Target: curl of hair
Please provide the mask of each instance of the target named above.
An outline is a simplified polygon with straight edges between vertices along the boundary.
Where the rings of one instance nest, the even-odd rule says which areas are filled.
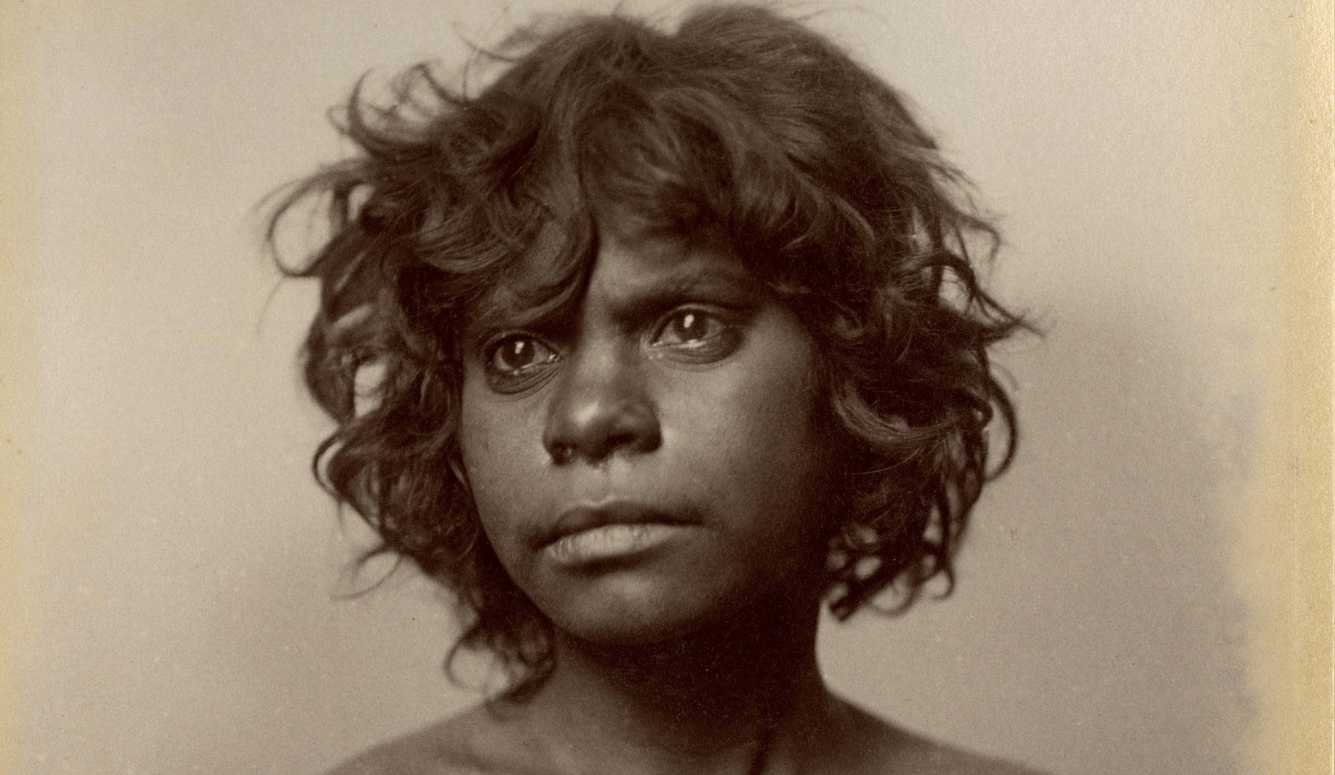
[[[521,689],[539,683],[552,666],[551,625],[506,575],[483,533],[462,469],[457,435],[462,370],[457,351],[462,315],[538,244],[551,258],[543,304],[572,295],[590,267],[600,225],[684,234],[702,228],[720,229],[749,268],[795,311],[817,342],[819,385],[832,423],[843,435],[843,498],[830,518],[827,605],[842,619],[889,590],[901,611],[938,574],[953,586],[952,559],[985,482],[1010,464],[1016,439],[1013,405],[989,367],[988,347],[1028,325],[985,293],[975,272],[977,252],[990,260],[999,238],[967,198],[967,183],[910,114],[899,94],[820,36],[767,10],[736,6],[698,9],[669,34],[621,17],[581,17],[519,33],[489,57],[505,66],[498,78],[475,97],[450,88],[426,64],[403,73],[387,106],[370,105],[356,88],[337,127],[361,149],[355,157],[321,171],[291,188],[270,221],[269,245],[281,221],[299,202],[323,204],[330,236],[287,274],[319,280],[322,298],[304,348],[305,382],[338,427],[316,452],[316,478],[378,531],[381,551],[403,556],[456,594],[469,618],[457,647],[496,653]],[[383,370],[367,407],[357,408],[357,374],[371,364]],[[1003,445],[989,469],[989,424]]]

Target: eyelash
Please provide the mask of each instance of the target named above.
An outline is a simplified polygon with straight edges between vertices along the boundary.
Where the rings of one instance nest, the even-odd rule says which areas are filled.
[[[691,306],[674,308],[654,326],[648,342],[652,358],[687,364],[707,364],[724,358],[736,351],[742,340],[741,326],[735,315],[716,310]],[[506,333],[491,339],[482,349],[486,381],[493,390],[502,393],[518,393],[540,384],[551,373],[551,368],[564,358],[559,348],[530,333],[521,331]],[[509,351],[519,356],[526,345],[534,350],[531,360],[516,367],[503,363]],[[704,332],[694,336],[687,330],[703,324]],[[666,341],[675,334],[678,341]]]
[[[693,307],[674,309],[654,330],[651,347],[662,348],[660,357],[671,358],[690,363],[706,363],[723,358],[735,351],[741,340],[741,332],[738,322],[719,312]],[[706,334],[674,343],[664,343],[663,339],[670,331],[674,323],[681,322],[690,326],[697,317],[704,323]]]
[[[522,332],[511,332],[493,340],[483,348],[486,380],[493,390],[504,393],[520,392],[538,383],[549,371],[548,367],[558,362],[562,358],[557,348],[530,334]],[[503,363],[508,348],[512,350],[522,347],[526,342],[534,349],[533,361],[517,367],[510,367]]]

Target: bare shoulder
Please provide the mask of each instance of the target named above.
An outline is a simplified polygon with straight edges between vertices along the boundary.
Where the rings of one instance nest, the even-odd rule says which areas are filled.
[[[806,765],[799,769],[817,775],[1046,775],[1038,770],[946,745],[900,728],[841,700],[834,717],[808,728]],[[516,732],[514,720],[483,704],[466,713],[377,746],[326,774],[331,775],[476,775],[483,773],[531,772],[543,758],[530,739]]]
[[[856,773],[860,775],[897,775],[901,773],[916,775],[1048,775],[1043,772],[1001,759],[986,756],[941,743],[898,727],[852,705],[845,703],[840,715],[844,718],[841,736],[846,736],[844,750],[858,751],[857,761],[838,762],[830,772]]]
[[[465,713],[379,745],[361,754],[330,771],[326,775],[473,775],[484,772],[497,772],[496,764],[489,752],[495,745],[497,733],[494,722],[484,708],[480,706]]]

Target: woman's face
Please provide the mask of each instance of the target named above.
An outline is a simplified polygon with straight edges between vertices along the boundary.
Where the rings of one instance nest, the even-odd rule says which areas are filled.
[[[813,401],[813,340],[792,313],[772,296],[720,239],[604,237],[580,302],[571,310],[547,314],[525,307],[522,271],[515,284],[497,289],[467,331],[460,437],[465,467],[485,532],[511,578],[557,626],[578,637],[604,643],[644,643],[693,631],[739,611],[748,601],[811,601],[823,573],[830,455]]]

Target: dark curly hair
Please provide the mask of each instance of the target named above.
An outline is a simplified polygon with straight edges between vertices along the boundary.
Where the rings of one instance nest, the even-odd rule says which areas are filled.
[[[478,58],[502,71],[476,95],[448,86],[431,65],[418,65],[399,77],[388,106],[365,101],[360,82],[335,124],[361,151],[290,188],[270,220],[268,244],[295,205],[315,203],[328,220],[327,238],[300,264],[281,263],[288,274],[320,281],[320,306],[304,347],[305,380],[338,427],[315,454],[316,477],[378,531],[381,553],[399,554],[456,594],[468,617],[458,647],[494,652],[520,686],[538,683],[552,667],[551,624],[507,577],[483,532],[461,466],[458,438],[462,368],[457,348],[465,313],[545,234],[561,235],[552,259],[548,302],[579,287],[596,252],[598,224],[614,223],[681,234],[717,228],[755,275],[795,312],[815,340],[823,408],[841,434],[843,493],[831,533],[826,601],[842,619],[889,591],[893,610],[908,607],[934,575],[953,585],[952,559],[985,481],[1009,465],[1016,444],[1013,405],[991,372],[987,349],[1027,324],[984,292],[975,271],[976,256],[996,253],[998,233],[970,204],[967,183],[912,116],[897,92],[804,25],[755,7],[721,6],[696,9],[670,34],[622,16],[572,18],[527,29]],[[358,402],[357,373],[372,364],[380,370],[373,394]],[[989,424],[1000,427],[1000,449],[989,453]]]

